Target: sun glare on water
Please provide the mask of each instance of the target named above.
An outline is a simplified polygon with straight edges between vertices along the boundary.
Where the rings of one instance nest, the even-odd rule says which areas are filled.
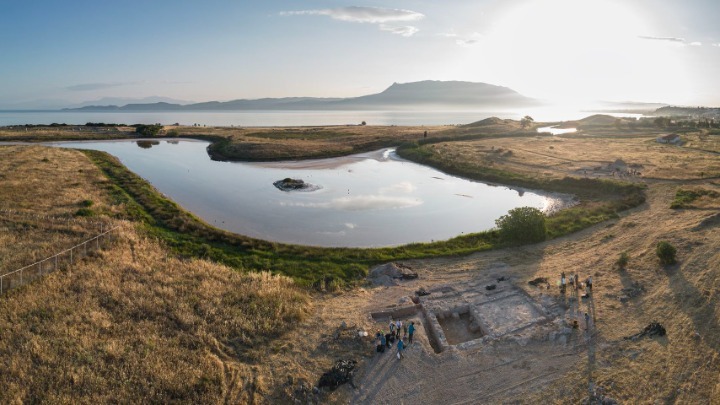
[[[477,48],[483,66],[495,66],[494,76],[504,83],[513,83],[513,88],[525,94],[570,104],[586,103],[591,100],[628,100],[661,101],[668,98],[679,100],[687,98],[687,88],[682,59],[679,55],[681,44],[644,40],[643,36],[653,35],[655,28],[642,11],[622,2],[603,0],[529,0],[509,9],[494,23]]]

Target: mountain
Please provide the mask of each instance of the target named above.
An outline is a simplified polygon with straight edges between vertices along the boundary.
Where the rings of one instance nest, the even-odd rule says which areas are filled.
[[[114,105],[95,105],[64,109],[64,111],[136,111],[229,111],[252,110],[341,110],[364,109],[415,109],[431,107],[477,109],[518,108],[541,105],[540,101],[523,96],[508,88],[489,84],[457,81],[423,81],[401,84],[395,83],[381,93],[351,98],[324,98],[302,97],[249,99],[241,99],[224,102],[214,101],[184,105],[176,103],[163,102],[126,104],[122,106]]]
[[[148,96],[150,97],[138,98],[106,97],[97,100],[87,101],[74,105],[68,108],[79,108],[89,106],[100,106],[136,104],[166,103],[187,105],[194,103],[193,101],[181,100],[166,97],[156,96]]]
[[[342,100],[337,104],[355,107],[411,107],[415,106],[452,107],[494,108],[499,107],[526,107],[541,104],[536,100],[526,97],[508,88],[484,83],[480,83],[457,81],[422,81],[402,84],[395,83],[381,93],[377,94]]]

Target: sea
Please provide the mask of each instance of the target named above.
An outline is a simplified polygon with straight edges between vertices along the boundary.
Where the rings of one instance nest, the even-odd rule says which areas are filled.
[[[272,110],[205,112],[102,112],[68,111],[0,111],[0,126],[23,125],[27,124],[46,125],[54,124],[83,125],[87,123],[142,124],[185,125],[250,127],[273,126],[303,126],[358,125],[364,122],[369,125],[427,126],[448,125],[463,125],[491,117],[517,120],[529,114],[536,122],[556,122],[581,119],[599,112],[576,110],[565,108],[542,108],[519,111],[440,111],[436,110],[412,111],[369,111],[365,110],[331,111],[284,111]],[[639,114],[602,113],[608,115],[639,118]]]

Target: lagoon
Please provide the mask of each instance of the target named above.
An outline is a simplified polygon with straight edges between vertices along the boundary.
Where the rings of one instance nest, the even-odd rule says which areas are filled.
[[[73,148],[101,150],[118,157],[128,168],[144,178],[161,192],[212,225],[236,233],[277,242],[328,247],[378,247],[446,239],[463,234],[492,229],[495,220],[515,207],[529,206],[548,211],[558,208],[563,203],[561,198],[529,191],[471,181],[446,174],[432,168],[401,159],[390,149],[332,159],[264,163],[222,162],[211,160],[206,151],[208,142],[189,140],[147,140],[143,141],[59,142],[48,145]],[[302,180],[318,187],[312,191],[281,191],[272,182],[289,177]]]

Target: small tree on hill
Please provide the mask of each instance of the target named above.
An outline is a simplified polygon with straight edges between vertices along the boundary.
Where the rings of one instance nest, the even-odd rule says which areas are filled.
[[[670,242],[662,241],[657,244],[656,249],[656,253],[660,260],[663,265],[670,265],[676,263],[676,249]]]
[[[510,210],[506,215],[499,218],[495,221],[500,233],[501,238],[507,242],[520,244],[525,243],[531,243],[543,241],[546,237],[546,230],[545,215],[538,209],[531,207],[521,207]]]
[[[525,115],[520,121],[522,128],[526,128],[531,125],[534,121],[534,119],[528,115]]]

